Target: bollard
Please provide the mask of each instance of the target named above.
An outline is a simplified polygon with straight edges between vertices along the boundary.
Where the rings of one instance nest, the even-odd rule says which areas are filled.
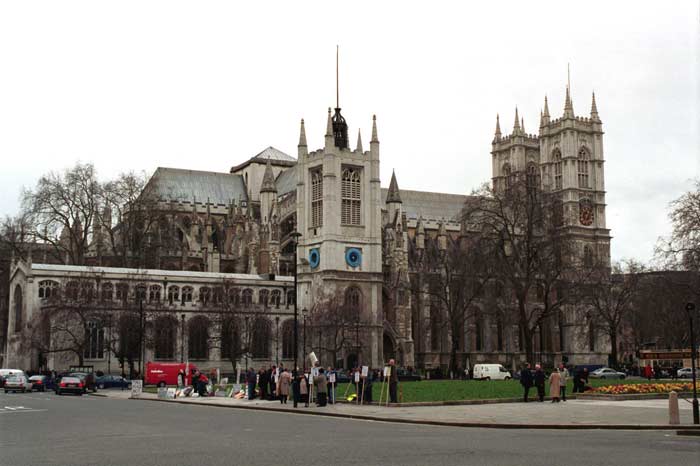
[[[669,402],[669,424],[674,425],[680,424],[679,408],[678,401],[678,395],[675,391],[671,391],[668,398]]]

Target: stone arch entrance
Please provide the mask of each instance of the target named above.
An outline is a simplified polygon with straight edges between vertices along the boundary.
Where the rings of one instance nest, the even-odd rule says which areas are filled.
[[[351,369],[357,367],[358,359],[357,354],[353,353],[352,353],[347,356],[346,361],[346,369]]]
[[[396,350],[394,342],[392,338],[389,334],[385,332],[383,336],[383,352],[384,360],[387,361],[390,359],[396,359]]]

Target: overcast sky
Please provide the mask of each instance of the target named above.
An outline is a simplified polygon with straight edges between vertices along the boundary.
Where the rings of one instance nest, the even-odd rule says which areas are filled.
[[[382,185],[387,187],[393,168],[401,188],[466,194],[490,178],[490,152],[497,111],[504,131],[510,134],[516,104],[528,132],[536,134],[545,93],[554,119],[563,113],[567,63],[571,63],[572,98],[576,115],[588,116],[593,89],[603,123],[608,226],[613,231],[612,259],[628,257],[650,260],[657,237],[668,233],[667,204],[690,187],[690,179],[698,175],[699,33],[698,1],[650,2],[491,2],[478,7],[464,2],[190,2],[114,2],[1,2],[0,7],[0,155],[3,161],[0,188],[0,215],[17,213],[21,186],[32,187],[42,173],[71,166],[78,160],[94,162],[102,179],[130,169],[151,172],[159,166],[224,172],[270,145],[295,156],[300,119],[305,118],[310,151],[322,146],[327,107],[335,105],[335,46],[340,43],[340,103],[349,125],[353,149],[359,127],[367,148],[372,114],[376,114],[381,144]]]

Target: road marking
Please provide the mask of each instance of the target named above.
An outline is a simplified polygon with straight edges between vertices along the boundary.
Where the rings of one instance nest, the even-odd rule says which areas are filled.
[[[40,412],[44,412],[49,410],[47,409],[33,409],[29,408],[27,409],[21,410],[9,411],[2,409],[0,409],[0,414],[16,414],[23,413]]]

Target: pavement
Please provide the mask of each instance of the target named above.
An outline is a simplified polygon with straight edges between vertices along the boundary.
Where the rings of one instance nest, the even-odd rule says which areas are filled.
[[[615,465],[620,466],[697,466],[700,462],[700,437],[676,435],[673,431],[530,430],[462,428],[377,422],[316,416],[299,416],[265,410],[224,409],[205,405],[132,401],[113,396],[57,396],[51,393],[0,394],[0,466],[94,466],[146,465],[151,466],[225,466],[236,465],[257,466],[276,464],[314,466],[343,465],[422,466],[428,465],[535,466],[558,464],[569,466]],[[109,389],[99,393],[112,395]]]
[[[245,400],[217,397],[200,398],[179,398],[167,402],[173,402],[244,409],[254,409],[352,418],[368,420],[442,425],[515,428],[600,428],[672,429],[676,427],[669,425],[668,400],[647,400],[617,401],[580,399],[557,403],[546,402],[514,403],[502,403],[471,405],[390,407],[341,403],[320,408],[313,405],[307,409],[301,405],[295,410],[291,402],[283,406],[279,401]],[[681,426],[691,429],[700,427],[692,425],[692,405],[688,402],[679,398]],[[130,392],[112,391],[103,394],[120,398],[130,398]],[[140,398],[144,400],[157,400],[156,394],[143,393]]]

